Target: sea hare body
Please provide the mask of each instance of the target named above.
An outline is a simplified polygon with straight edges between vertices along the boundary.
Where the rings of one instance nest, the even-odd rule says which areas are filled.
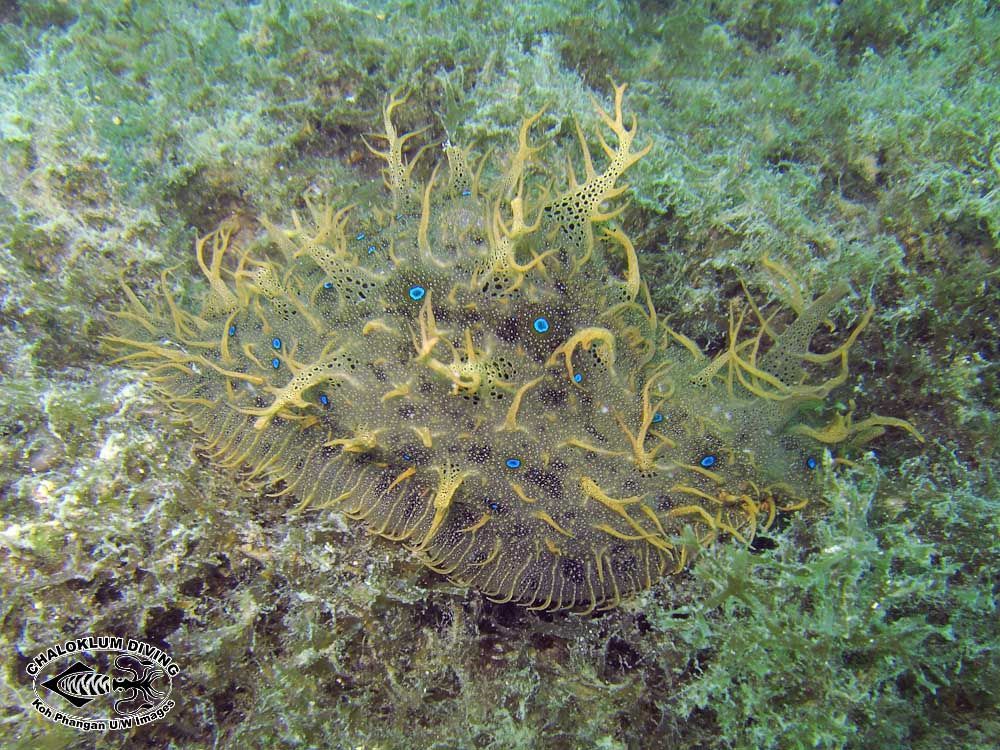
[[[270,244],[259,256],[234,247],[227,226],[197,242],[197,259],[208,285],[199,311],[181,309],[164,281],[159,297],[145,304],[131,291],[110,344],[124,361],[143,370],[166,403],[199,433],[214,461],[305,506],[330,507],[362,521],[371,532],[403,543],[428,566],[500,600],[582,611],[611,605],[684,566],[694,538],[703,544],[723,534],[746,543],[782,509],[800,507],[808,499],[824,444],[864,439],[898,420],[874,417],[857,423],[839,416],[827,425],[800,424],[801,407],[820,401],[847,377],[847,352],[868,316],[828,355],[809,353],[810,336],[848,289],[839,287],[783,316],[763,312],[752,300],[732,306],[727,349],[712,359],[658,317],[640,277],[635,249],[608,205],[624,191],[621,175],[649,149],[636,146],[636,119],[623,117],[623,85],[609,113],[601,108],[600,170],[580,133],[583,173],[559,177],[546,172],[530,135],[537,116],[525,122],[503,170],[468,163],[468,151],[446,146],[447,163],[426,170],[422,181],[403,153],[410,134],[398,135],[391,119],[401,100],[391,99],[384,113],[384,135],[368,147],[385,161],[386,203],[373,209],[310,207],[285,230],[264,220]],[[781,266],[770,264],[787,285],[795,284]]]

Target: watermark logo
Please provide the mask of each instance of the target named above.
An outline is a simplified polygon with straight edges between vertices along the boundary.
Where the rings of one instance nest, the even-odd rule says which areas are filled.
[[[144,725],[164,717],[176,704],[170,697],[174,679],[181,670],[167,653],[153,645],[133,639],[110,636],[87,636],[66,641],[39,652],[26,666],[27,674],[32,678],[35,697],[32,707],[48,720],[83,731],[102,731],[126,729]]]

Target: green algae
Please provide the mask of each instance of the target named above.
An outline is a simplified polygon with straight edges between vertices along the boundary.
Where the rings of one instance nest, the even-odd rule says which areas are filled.
[[[998,21],[986,3],[692,3],[656,10],[637,4],[601,4],[597,13],[618,32],[583,40],[572,35],[583,5],[467,6],[463,21],[448,6],[264,3],[215,15],[166,3],[146,4],[38,2],[2,16],[2,227],[3,527],[54,529],[4,542],[3,679],[14,743],[64,745],[68,737],[28,718],[19,657],[86,628],[156,638],[188,666],[190,696],[174,719],[147,729],[154,740],[182,745],[291,743],[342,746],[669,746],[990,747],[997,730],[996,538],[996,271],[998,208],[995,131]],[[99,300],[114,305],[118,270],[143,279],[186,258],[195,226],[203,234],[235,208],[278,216],[310,185],[353,190],[374,166],[352,151],[387,91],[405,79],[424,94],[405,129],[445,111],[454,138],[485,150],[506,140],[520,119],[551,100],[566,104],[542,123],[555,137],[574,138],[571,119],[609,75],[626,81],[657,146],[633,179],[635,198],[626,218],[661,309],[688,335],[711,348],[725,314],[719,303],[764,252],[797,268],[813,290],[845,277],[879,306],[858,353],[864,376],[849,394],[862,409],[910,417],[930,439],[926,454],[914,460],[907,444],[874,443],[881,465],[827,491],[831,513],[775,535],[776,549],[753,557],[727,546],[695,567],[679,595],[693,602],[686,612],[651,592],[636,606],[589,621],[554,621],[494,607],[423,576],[403,558],[336,525],[292,523],[263,498],[239,495],[195,461],[178,431],[161,427],[129,379],[98,364]],[[96,383],[116,407],[90,412],[103,427],[75,435],[74,458],[30,467],[31,449],[49,428],[40,397],[66,404],[76,381]],[[100,471],[121,480],[106,494],[90,479],[109,435],[130,447]],[[697,604],[725,592],[722,577],[742,568],[755,576],[710,612]],[[211,42],[212,66],[188,62],[191,40]],[[782,685],[789,664],[807,675],[794,692]],[[237,666],[261,679],[234,680]]]

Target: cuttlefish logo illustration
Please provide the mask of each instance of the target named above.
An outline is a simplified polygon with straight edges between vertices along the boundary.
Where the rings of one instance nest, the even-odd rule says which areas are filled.
[[[179,667],[167,653],[155,646],[133,639],[109,636],[89,636],[66,641],[40,652],[27,664],[26,671],[32,679],[36,697],[31,706],[43,716],[62,725],[85,731],[103,731],[134,728],[162,718],[176,705],[170,698],[174,679],[179,673]]]

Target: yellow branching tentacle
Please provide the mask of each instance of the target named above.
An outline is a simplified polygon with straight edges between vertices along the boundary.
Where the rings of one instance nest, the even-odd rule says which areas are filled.
[[[545,365],[552,366],[558,361],[558,355],[563,354],[569,378],[573,379],[574,373],[572,359],[574,351],[578,347],[588,348],[597,341],[599,348],[599,356],[612,371],[615,360],[615,338],[613,333],[606,328],[594,327],[588,327],[576,333],[554,350]]]
[[[345,453],[366,453],[372,450],[378,446],[378,434],[386,431],[383,429],[377,429],[359,428],[355,435],[345,438],[338,438],[329,440],[323,444],[327,447],[335,447],[340,446]]]
[[[605,236],[618,242],[624,250],[626,261],[626,273],[625,286],[627,298],[630,302],[635,300],[640,288],[640,277],[637,257],[634,245],[621,229],[615,228],[605,230]]]
[[[614,456],[628,456],[628,452],[601,448],[576,438],[571,438],[559,444],[558,447],[563,447],[565,446],[578,448],[590,452],[601,455]]]
[[[761,264],[776,277],[782,280],[789,296],[788,301],[796,315],[802,315],[806,307],[801,284],[795,277],[791,270],[784,265],[772,260],[766,253],[761,259]]]
[[[426,426],[413,426],[412,429],[415,434],[420,438],[422,445],[426,448],[433,448],[433,438],[429,428]]]
[[[374,319],[366,322],[362,329],[362,336],[368,336],[377,333],[385,333],[391,335],[403,337],[403,334],[395,328],[388,325],[381,319]]]
[[[437,259],[432,252],[428,236],[431,218],[431,194],[440,164],[437,164],[433,169],[422,195],[421,210],[418,228],[418,248],[423,259],[441,268],[448,268],[448,263]]]
[[[412,171],[417,161],[427,146],[419,150],[416,156],[408,163],[404,163],[402,151],[406,141],[426,131],[428,126],[399,136],[391,118],[393,111],[408,99],[408,93],[398,98],[395,94],[390,95],[383,110],[384,134],[371,134],[387,142],[386,151],[379,151],[369,144],[367,140],[362,139],[368,149],[371,153],[387,162],[387,166],[383,171],[383,178],[386,186],[392,192],[395,211],[408,196]]]
[[[627,511],[625,507],[637,503],[641,504],[642,498],[638,496],[618,499],[608,496],[590,477],[584,476],[580,481],[581,488],[586,496],[595,500],[622,518],[633,530],[639,534],[642,540],[665,552],[670,552],[673,547],[661,534],[662,527],[652,530],[645,528],[634,519]],[[594,526],[621,538],[621,532],[613,533],[606,524],[598,524]]]
[[[668,369],[668,365],[663,365],[650,373],[642,390],[641,401],[642,410],[639,427],[634,436],[619,413],[614,415],[619,426],[628,439],[633,451],[633,459],[638,469],[644,472],[652,472],[655,468],[654,460],[656,456],[664,447],[668,447],[672,443],[665,437],[651,450],[646,450],[645,445],[647,435],[657,411],[662,407],[664,400],[660,400],[656,404],[652,404],[650,398],[650,390],[664,372]]]
[[[116,336],[109,336],[104,339],[108,342],[139,350],[133,354],[117,358],[114,362],[122,362],[137,358],[163,359],[174,365],[181,365],[190,363],[211,368],[223,376],[243,380],[255,385],[263,385],[265,381],[259,376],[228,370],[201,356],[193,356],[148,342],[143,342]]]
[[[679,343],[697,360],[704,359],[706,355],[703,353],[694,341],[664,323],[664,330],[668,337],[674,339]]]
[[[510,291],[521,284],[523,275],[537,267],[541,273],[545,274],[544,259],[555,253],[555,249],[533,254],[532,261],[522,264],[518,262],[516,257],[518,243],[528,236],[537,231],[540,225],[544,208],[544,196],[534,221],[530,224],[525,223],[523,195],[523,184],[519,184],[517,194],[510,202],[512,217],[509,227],[504,221],[501,212],[501,198],[494,200],[492,215],[487,225],[491,252],[487,270],[495,275],[514,274],[515,278]]]
[[[575,538],[576,535],[564,528],[554,520],[550,514],[542,510],[534,511],[529,514],[535,518],[542,521],[562,535],[571,538]]]
[[[333,362],[323,362],[303,368],[282,388],[267,387],[266,390],[274,394],[275,398],[269,406],[262,408],[239,408],[242,413],[259,417],[254,423],[254,428],[259,431],[265,429],[274,418],[290,407],[306,408],[311,405],[303,399],[304,392],[317,384],[342,381],[357,389],[362,387],[360,382],[346,373],[333,369]]]
[[[537,503],[537,500],[527,495],[521,485],[512,481],[507,482],[511,487],[520,500],[527,503],[532,504]]]
[[[419,341],[414,335],[414,345],[417,351],[416,361],[425,365],[431,370],[452,382],[453,386],[452,395],[476,394],[483,383],[488,368],[481,355],[474,347],[471,329],[466,329],[464,333],[465,352],[464,356],[437,330],[429,292],[418,316],[420,331]],[[431,356],[434,348],[442,340],[452,349],[452,362],[449,366]]]
[[[857,422],[853,420],[854,403],[852,400],[847,414],[835,414],[828,425],[819,429],[800,424],[791,428],[791,433],[805,436],[828,445],[843,443],[863,444],[883,434],[885,427],[895,427],[909,431],[919,442],[924,442],[924,438],[910,422],[897,418],[874,415]]]
[[[117,318],[131,321],[139,324],[149,333],[155,336],[158,331],[151,321],[154,316],[141,301],[124,279],[124,270],[119,275],[118,281],[128,301],[130,310],[120,310],[112,314]],[[156,319],[160,317],[158,311],[154,309]]]
[[[215,231],[196,240],[195,247],[196,258],[200,269],[210,285],[210,292],[203,305],[203,313],[207,315],[232,313],[239,305],[239,299],[221,278],[221,272],[224,255],[228,251],[234,225],[226,222]],[[205,247],[211,241],[211,259],[208,264],[205,259]]]
[[[402,384],[394,387],[381,396],[380,400],[383,404],[391,399],[405,397],[411,394],[413,383],[412,379]]]
[[[511,156],[510,165],[502,180],[499,192],[502,197],[510,197],[524,176],[526,167],[537,153],[542,150],[542,147],[533,147],[528,144],[528,132],[532,125],[540,119],[547,108],[543,107],[538,112],[522,121],[518,136],[518,150]]]
[[[517,426],[516,419],[523,399],[528,390],[534,387],[544,379],[544,375],[536,378],[526,383],[517,390],[503,422],[497,431],[515,431],[524,429]]]
[[[676,484],[669,488],[669,492],[677,492],[692,495],[708,501],[713,504],[721,504],[722,500],[718,497],[709,494],[697,488],[686,485]]]
[[[454,498],[455,493],[471,472],[463,471],[452,463],[436,469],[440,478],[439,484],[431,505],[434,511],[434,515],[427,531],[419,545],[413,548],[413,552],[421,552],[425,550],[438,532],[447,515]]]
[[[617,148],[611,148],[600,133],[596,134],[608,161],[603,172],[598,173],[594,167],[591,153],[578,123],[574,120],[585,168],[584,181],[579,183],[570,159],[567,167],[568,189],[546,205],[550,217],[581,247],[582,253],[574,259],[574,271],[578,271],[591,259],[593,248],[592,223],[611,220],[621,212],[623,206],[604,212],[600,206],[624,193],[627,187],[617,185],[617,181],[629,167],[649,152],[652,142],[638,151],[632,151],[637,125],[633,114],[630,127],[626,127],[622,110],[623,96],[626,86],[615,86],[614,117],[593,100],[600,120],[614,133],[617,140]]]
[[[419,341],[414,335],[414,344],[417,354],[416,361],[424,361],[429,358],[437,344],[442,340],[442,333],[437,327],[432,304],[432,292],[428,289],[423,303],[418,313]]]

